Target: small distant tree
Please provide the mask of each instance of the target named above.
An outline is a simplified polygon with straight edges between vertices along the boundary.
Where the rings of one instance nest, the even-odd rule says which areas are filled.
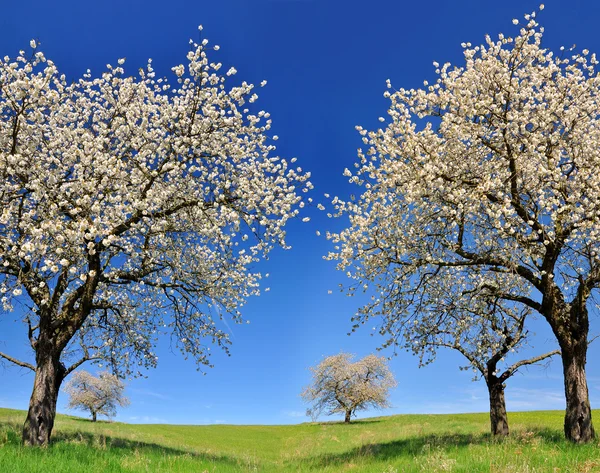
[[[124,396],[125,383],[116,376],[108,372],[101,372],[97,377],[86,371],[82,370],[74,373],[72,379],[65,385],[65,391],[69,394],[70,398],[67,408],[89,411],[92,417],[92,421],[96,423],[98,415],[109,417],[115,417],[117,406],[126,407],[129,403],[129,399]]]
[[[312,407],[307,410],[307,415],[316,418],[323,412],[330,416],[342,412],[345,416],[345,423],[349,423],[356,411],[364,410],[370,407],[379,408],[389,407],[388,397],[390,389],[394,388],[397,384],[388,366],[386,358],[369,355],[356,362],[352,363],[353,355],[344,353],[325,358],[319,365],[311,369],[313,377],[311,385],[305,388],[301,395],[306,402],[312,403]]]

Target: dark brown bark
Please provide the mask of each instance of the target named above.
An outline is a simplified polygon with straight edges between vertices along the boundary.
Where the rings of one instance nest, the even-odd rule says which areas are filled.
[[[97,414],[94,410],[92,413],[92,422],[96,422],[97,420]]]
[[[59,360],[59,356],[38,356],[33,390],[30,401],[28,413],[23,429],[23,444],[27,446],[44,446],[48,445],[54,424],[56,413],[56,406],[59,390],[65,374],[65,369]]]
[[[30,401],[28,413],[23,429],[23,444],[27,446],[44,446],[48,445],[53,428],[56,414],[56,406],[60,387],[65,377],[82,362],[78,362],[67,370],[60,360],[61,354],[77,331],[81,328],[92,308],[91,304],[98,282],[98,275],[94,278],[88,278],[87,282],[68,295],[61,310],[58,310],[58,302],[66,287],[66,279],[63,284],[61,274],[51,304],[52,308],[40,312],[40,316],[38,338],[31,342],[36,354],[36,363],[34,385]],[[100,274],[99,257],[97,254],[90,259],[90,268]]]
[[[350,423],[352,411],[348,410],[347,410],[345,414],[345,418],[344,422],[346,423]]]
[[[592,414],[589,399],[588,389],[585,371],[587,342],[585,342],[586,350],[574,350],[571,352],[566,352],[563,348],[562,355],[566,403],[566,408],[564,426],[565,437],[569,440],[576,443],[586,443],[591,441],[595,438],[595,434],[592,422]]]
[[[504,391],[505,387],[503,383],[495,377],[487,381],[489,395],[490,409],[491,432],[494,437],[504,437],[509,435],[509,429],[506,408]]]
[[[560,345],[564,379],[566,406],[564,425],[565,438],[575,443],[585,443],[590,442],[595,438],[585,368],[588,348],[589,320],[587,308],[587,302],[590,292],[590,287],[582,280],[579,286],[577,295],[570,304],[566,304],[557,288],[551,286],[544,298],[543,309],[544,315],[549,322]]]

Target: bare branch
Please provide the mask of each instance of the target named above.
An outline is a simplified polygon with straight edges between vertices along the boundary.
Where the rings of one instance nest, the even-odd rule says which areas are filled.
[[[507,369],[502,374],[499,378],[504,381],[510,377],[520,368],[524,366],[535,364],[546,359],[556,355],[558,355],[562,352],[558,349],[539,356],[520,361],[514,364]]]
[[[65,377],[66,377],[80,366],[86,362],[88,361],[99,360],[103,358],[99,356],[87,356],[87,355],[83,357],[66,369],[64,376]]]
[[[1,352],[0,353],[0,358],[2,358],[12,363],[21,367],[29,369],[33,371],[35,371],[36,370],[34,366],[26,362],[21,361]]]

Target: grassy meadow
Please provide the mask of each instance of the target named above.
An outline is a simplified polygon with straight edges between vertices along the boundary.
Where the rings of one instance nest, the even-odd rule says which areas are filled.
[[[288,472],[342,472],[371,473],[446,472],[583,473],[600,472],[600,449],[598,443],[581,446],[571,445],[562,439],[562,411],[521,412],[508,414],[512,430],[511,438],[501,441],[493,441],[488,435],[488,414],[424,415],[403,415],[365,419],[348,425],[333,422],[275,426],[260,426],[213,425],[208,426],[140,425],[106,422],[93,423],[81,418],[59,415],[55,427],[53,444],[48,448],[32,449],[20,447],[20,430],[26,414],[22,411],[0,409],[0,473],[58,473],[177,472],[181,473]]]

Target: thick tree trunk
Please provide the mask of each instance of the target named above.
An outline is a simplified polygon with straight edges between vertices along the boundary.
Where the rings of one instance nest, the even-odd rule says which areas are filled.
[[[92,422],[96,422],[97,420],[97,414],[94,410],[92,413]]]
[[[549,322],[558,341],[561,351],[565,389],[566,407],[564,429],[566,439],[576,443],[585,443],[590,442],[595,438],[585,369],[588,345],[589,319],[587,303],[592,287],[589,281],[582,278],[579,285],[576,296],[570,304],[566,304],[557,286],[546,281],[547,290],[544,296],[542,304],[542,313]]]
[[[352,411],[348,410],[345,414],[345,418],[344,422],[346,423],[350,423]]]
[[[33,390],[30,401],[28,414],[23,429],[23,444],[29,446],[44,446],[48,445],[54,424],[57,400],[60,386],[64,378],[65,370],[64,366],[60,362],[58,356],[38,357]]]
[[[490,408],[490,412],[491,432],[494,437],[504,437],[509,435],[509,429],[506,408],[504,390],[504,385],[500,380],[495,379],[488,381],[488,385]]]
[[[565,436],[569,440],[576,443],[584,443],[592,441],[596,437],[592,423],[592,414],[589,399],[588,389],[585,370],[587,346],[587,340],[585,340],[577,346],[581,348],[570,351],[563,349],[562,356],[566,402],[566,409],[564,425]]]

